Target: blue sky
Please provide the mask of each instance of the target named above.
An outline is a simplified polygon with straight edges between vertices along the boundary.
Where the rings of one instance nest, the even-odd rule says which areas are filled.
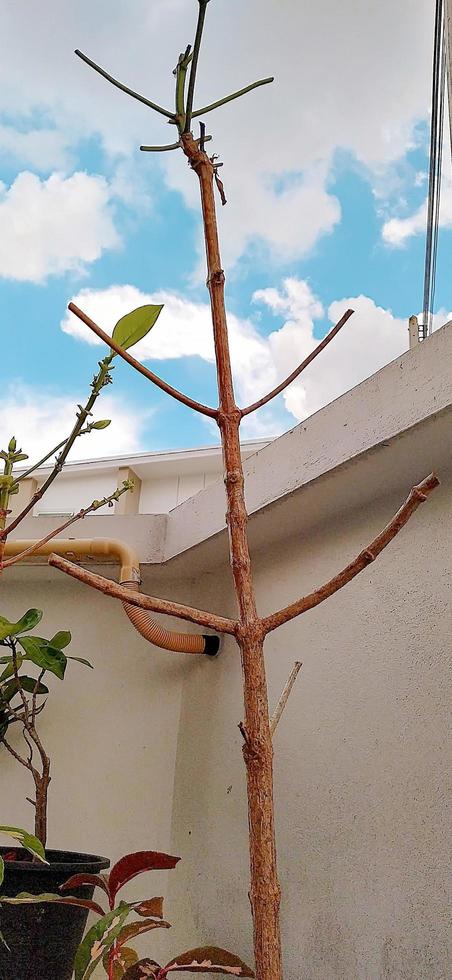
[[[422,306],[429,93],[433,4],[424,0],[416,8],[402,0],[395,14],[389,1],[366,4],[366,16],[356,14],[356,4],[336,5],[327,0],[319,12],[292,0],[215,0],[210,4],[205,56],[200,74],[201,102],[273,71],[276,83],[205,119],[215,137],[211,147],[222,154],[228,205],[220,214],[238,398],[251,402],[291,370],[348,305],[357,310],[352,320],[318,364],[271,409],[254,418],[244,437],[274,435],[290,427],[407,349],[407,318]],[[71,54],[76,45],[152,98],[172,100],[170,70],[193,31],[195,0],[137,0],[126,7],[113,0],[107,18],[85,1],[47,4],[48,32],[24,0],[9,7],[4,28],[11,49],[0,88],[0,142],[2,242],[0,246],[1,376],[7,403],[0,424],[2,441],[14,432],[32,457],[67,433],[75,403],[83,398],[102,351],[64,310],[72,298],[109,331],[131,302],[166,302],[154,335],[137,348],[138,355],[161,376],[201,401],[216,403],[196,182],[180,152],[164,158],[138,152],[139,142],[170,140],[164,123],[101,80]],[[113,418],[109,429],[80,443],[76,456],[89,456],[204,445],[218,441],[215,428],[155,390],[123,364],[116,365],[115,382],[96,414]],[[437,323],[444,322],[452,305],[449,274],[452,221],[450,166],[446,166],[436,292]],[[355,41],[344,64],[343,51],[352,26]],[[415,80],[408,53],[415,46],[417,65]]]

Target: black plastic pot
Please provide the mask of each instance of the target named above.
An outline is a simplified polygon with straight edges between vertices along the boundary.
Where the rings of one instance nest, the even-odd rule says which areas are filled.
[[[20,906],[0,905],[0,929],[11,951],[0,943],[0,980],[71,980],[75,955],[85,929],[88,912],[81,908],[48,903],[40,903]],[[14,850],[17,860],[5,862],[5,879],[0,889],[2,894],[12,897],[23,891],[34,894],[59,892],[59,887],[73,875],[80,873],[97,873],[109,867],[109,860],[100,856],[47,849],[46,856],[50,864],[32,863],[27,852],[17,848],[0,847],[0,852],[3,856]],[[92,898],[94,887],[84,887],[72,890],[70,894],[80,898]]]

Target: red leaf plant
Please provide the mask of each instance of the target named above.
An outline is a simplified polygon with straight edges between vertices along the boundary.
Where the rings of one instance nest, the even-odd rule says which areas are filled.
[[[76,874],[60,887],[64,892],[86,885],[99,887],[107,897],[109,910],[105,910],[96,902],[70,897],[59,898],[61,903],[81,905],[96,913],[99,918],[86,935],[77,952],[75,964],[75,980],[88,980],[101,960],[109,980],[164,980],[170,972],[181,972],[219,974],[240,977],[254,977],[253,971],[240,959],[232,953],[214,946],[196,948],[180,954],[163,966],[148,958],[140,960],[136,951],[128,946],[129,941],[139,935],[157,928],[170,928],[170,924],[163,919],[163,898],[159,896],[128,903],[122,901],[116,906],[117,894],[125,884],[146,871],[174,869],[180,858],[156,851],[141,851],[126,855],[115,864],[108,875]],[[140,918],[126,924],[126,920],[133,912]]]

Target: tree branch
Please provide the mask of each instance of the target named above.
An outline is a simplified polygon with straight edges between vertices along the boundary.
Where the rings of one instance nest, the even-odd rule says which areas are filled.
[[[302,662],[296,662],[291,672],[281,695],[270,722],[270,730],[272,737],[274,734],[277,726],[284,710],[286,706],[287,702],[300,670],[302,666]]]
[[[0,741],[0,744],[3,744],[7,750],[15,759],[18,762],[23,766],[29,771],[32,771],[32,766],[21,756],[16,751],[8,742],[4,736]]]
[[[346,585],[375,559],[400,531],[418,507],[426,500],[428,495],[439,485],[439,480],[433,472],[423,481],[412,489],[406,501],[382,532],[348,565],[327,583],[315,591],[273,614],[263,619],[263,629],[268,633],[318,605]]]
[[[72,312],[117,354],[151,382],[183,404],[202,414],[216,419],[218,415],[218,410],[206,406],[190,398],[171,386],[145,367],[125,350],[124,350],[89,317],[72,302],[68,305],[68,309]]]
[[[332,329],[322,340],[317,346],[291,374],[280,384],[269,393],[246,408],[241,410],[241,416],[244,417],[262,407],[278,395],[300,375],[305,369],[332,340],[352,315],[354,311],[349,309]]]
[[[92,413],[92,409],[103,388],[108,384],[111,379],[109,369],[113,355],[107,355],[99,364],[100,370],[94,377],[91,383],[92,392],[85,406],[77,405],[79,410],[76,414],[76,421],[71,433],[65,442],[64,447],[57,457],[55,464],[50,474],[42,485],[32,496],[30,500],[21,512],[11,522],[6,528],[0,531],[0,538],[6,538],[22,521],[44,495],[63,468],[71,449],[77,439],[83,431],[83,427],[87,419]]]
[[[92,68],[113,85],[119,89],[170,120],[174,120],[174,114],[136,92],[113,77],[78,49],[74,53],[83,61]]]
[[[197,110],[192,113],[192,119],[208,113],[236,99],[261,86],[269,84],[274,81],[274,77],[269,77],[257,81],[211,104]]]
[[[193,48],[187,96],[185,120],[184,132],[190,132],[192,116],[194,95],[196,80],[199,55],[204,25],[208,0],[198,0],[199,4],[199,12],[195,39]]]
[[[212,613],[174,602],[132,591],[104,577],[82,568],[52,553],[47,561],[50,565],[110,597],[118,599],[124,603],[154,612],[179,618],[201,626],[211,628],[219,632],[235,635],[236,627],[236,622],[232,620]]]

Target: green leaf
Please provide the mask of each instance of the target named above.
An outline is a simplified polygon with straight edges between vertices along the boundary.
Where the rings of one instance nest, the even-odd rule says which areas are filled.
[[[100,420],[93,423],[90,423],[90,428],[92,429],[99,430],[104,429],[110,425],[112,420],[108,419],[103,419],[105,420]]]
[[[11,658],[8,658],[8,662],[6,668],[0,676],[0,686],[1,683],[14,675],[14,664],[12,656]],[[22,656],[19,654],[15,657],[18,669],[22,664],[23,660]]]
[[[42,684],[37,685],[36,679],[26,676],[19,676],[19,680],[23,690],[29,693],[34,693],[36,687],[36,694],[45,694],[49,693],[48,688]],[[19,690],[19,686],[15,678],[12,678],[9,682],[2,687],[0,693],[0,699],[4,702],[10,702]]]
[[[133,949],[124,946],[117,951],[113,964],[112,975],[112,980],[122,980],[123,977],[126,970],[137,963],[139,958],[137,953]],[[103,967],[108,976],[109,966],[109,952],[107,951],[103,958]]]
[[[83,658],[71,656],[68,656],[67,659],[71,660],[76,661],[90,668],[90,669],[94,669],[93,665],[87,660]]]
[[[97,921],[93,927],[89,930],[77,951],[74,967],[74,980],[87,980],[95,970],[96,966],[113,944],[130,912],[130,908],[122,903],[115,909]]]
[[[0,640],[13,636],[23,632],[27,632],[35,627],[40,621],[43,615],[42,611],[37,609],[29,609],[17,623],[12,623],[3,617],[0,616]]]
[[[35,693],[38,695],[48,694],[49,690],[47,686],[42,683],[38,684],[36,679],[26,676],[20,676],[19,679],[22,687],[25,692],[30,693]]]
[[[4,834],[9,837],[19,841],[22,847],[43,863],[49,863],[46,861],[44,847],[37,837],[20,828],[10,826],[0,825],[0,833]]]
[[[29,458],[28,455],[20,452],[19,452],[14,455],[14,461],[15,463]]]
[[[10,720],[7,712],[0,708],[0,741],[4,737],[7,732],[10,722]]]
[[[67,658],[63,652],[57,648],[50,645],[47,641],[40,638],[31,636],[19,638],[19,642],[25,652],[24,660],[29,660],[43,670],[47,670],[56,675],[59,679],[63,679],[67,664]]]
[[[0,895],[0,904],[14,905],[35,904],[51,903],[55,902],[62,903],[61,896],[51,893],[33,894],[25,892],[22,892],[14,897]]]
[[[70,643],[72,638],[70,631],[59,631],[48,641],[51,646],[61,650],[66,647]]]
[[[163,308],[163,305],[147,305],[138,308],[123,317],[117,322],[112,335],[113,340],[125,350],[132,346],[145,337],[155,324]]]
[[[8,445],[8,450],[10,453],[15,451],[17,446],[17,442],[15,436],[11,437],[10,441]]]

